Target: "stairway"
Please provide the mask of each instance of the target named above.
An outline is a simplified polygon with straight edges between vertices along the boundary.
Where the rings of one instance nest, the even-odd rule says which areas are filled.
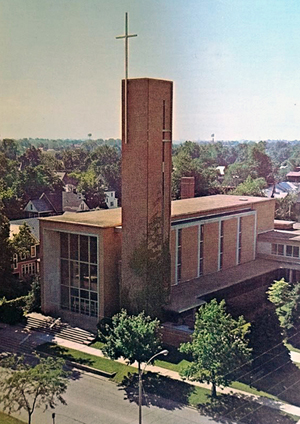
[[[60,320],[56,320],[50,317],[45,317],[44,315],[35,313],[27,314],[27,322],[23,329],[28,330],[32,330],[37,331],[41,333],[45,333],[70,341],[82,344],[87,345],[91,344],[95,339],[96,335],[92,333],[77,327],[73,327],[66,323],[61,322]]]

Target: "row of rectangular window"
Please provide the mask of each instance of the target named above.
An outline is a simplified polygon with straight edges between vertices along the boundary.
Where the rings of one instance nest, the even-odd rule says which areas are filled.
[[[36,273],[36,270],[35,263],[30,263],[22,265],[21,270],[21,272],[23,276],[28,275],[32,275]]]
[[[299,246],[287,245],[272,243],[271,250],[271,252],[273,255],[290,257],[299,258],[299,255],[300,251]]]
[[[97,291],[97,265],[94,265],[71,260],[61,259],[61,283],[68,286],[76,287],[80,287],[85,289],[89,289],[93,291]]]
[[[98,293],[93,293],[87,290],[81,290],[69,288],[62,285],[61,288],[61,305],[62,309],[70,310],[73,312],[80,313],[85,315],[94,316],[98,315]]]
[[[83,262],[87,262],[97,264],[97,238],[95,237],[75,234],[61,233],[61,258],[71,259],[75,260],[79,260]]]
[[[61,268],[61,308],[69,310],[76,313],[92,316],[98,316],[98,288],[97,243],[97,238],[93,236],[89,236],[67,233],[61,233],[60,236],[61,250],[60,248],[61,258],[60,262]]]

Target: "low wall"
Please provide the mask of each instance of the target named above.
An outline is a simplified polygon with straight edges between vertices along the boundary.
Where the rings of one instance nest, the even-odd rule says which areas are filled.
[[[165,323],[164,325],[163,323],[161,330],[163,342],[164,344],[176,347],[178,348],[182,342],[189,342],[191,341],[191,337],[192,331],[188,329],[183,328],[179,328],[183,326],[180,326],[176,327],[170,323]]]

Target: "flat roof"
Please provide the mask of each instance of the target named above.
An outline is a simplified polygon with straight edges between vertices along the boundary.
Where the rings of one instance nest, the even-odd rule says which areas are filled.
[[[171,206],[171,220],[174,221],[185,216],[203,215],[212,214],[217,212],[238,209],[251,208],[253,204],[273,201],[275,200],[264,197],[238,196],[234,195],[213,195],[211,196],[206,196],[172,201]],[[85,212],[67,212],[62,215],[40,218],[41,221],[46,221],[72,223],[94,226],[105,228],[121,226],[122,224],[121,208],[107,209],[103,209]]]
[[[265,233],[262,233],[258,235],[258,241],[261,242],[291,242],[295,242],[299,243],[300,241],[300,231],[298,230],[284,231],[286,230],[273,230]]]
[[[235,285],[242,282],[259,276],[280,268],[286,268],[286,263],[263,259],[256,259],[256,260],[239,265],[228,269],[204,276],[185,282],[180,283],[171,287],[170,303],[163,308],[166,310],[178,313],[182,313],[199,306],[204,303],[201,297]]]

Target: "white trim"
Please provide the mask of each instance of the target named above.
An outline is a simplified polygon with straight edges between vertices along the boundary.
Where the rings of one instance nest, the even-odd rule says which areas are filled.
[[[198,227],[198,253],[197,270],[197,277],[201,276],[200,275],[200,247],[201,231],[201,224],[199,224]]]
[[[253,254],[253,260],[257,259],[256,258],[257,244],[257,214],[255,214],[254,231],[254,237]]]
[[[178,283],[178,251],[178,228],[176,228],[175,231],[175,279],[174,284],[177,285]]]
[[[209,223],[218,222],[235,218],[247,216],[256,215],[255,216],[257,220],[257,215],[256,210],[252,210],[246,212],[227,215],[216,217],[212,217],[202,218],[200,217],[196,220],[191,222],[187,222],[181,223],[176,225],[176,221],[173,221],[172,224],[171,229],[174,228],[174,229],[185,228],[194,226],[203,225]]]

